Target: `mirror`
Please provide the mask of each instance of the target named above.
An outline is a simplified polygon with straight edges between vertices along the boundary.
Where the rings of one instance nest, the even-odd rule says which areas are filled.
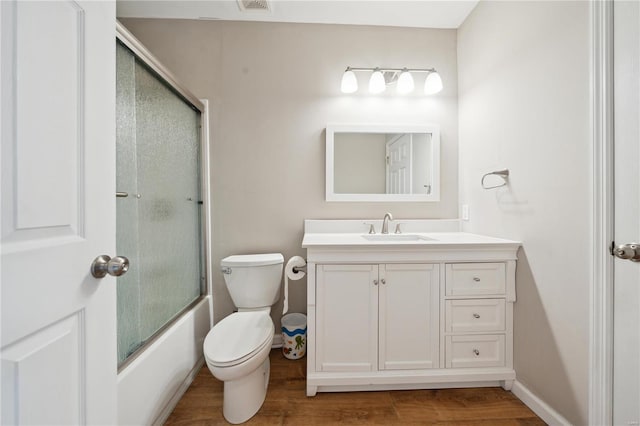
[[[326,129],[326,201],[439,201],[440,141],[438,125],[403,125],[329,124]]]

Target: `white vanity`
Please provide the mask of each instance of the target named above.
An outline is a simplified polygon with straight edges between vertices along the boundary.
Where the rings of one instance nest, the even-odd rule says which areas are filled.
[[[389,234],[380,234],[382,221],[342,220],[306,220],[303,245],[307,250],[308,273],[307,304],[308,325],[307,396],[313,396],[317,392],[491,386],[510,388],[515,378],[513,367],[513,305],[516,299],[515,276],[518,242],[458,232],[459,222],[454,220],[427,220],[393,221],[388,226]],[[394,234],[397,222],[401,223],[401,234]],[[372,223],[377,233],[367,234]]]

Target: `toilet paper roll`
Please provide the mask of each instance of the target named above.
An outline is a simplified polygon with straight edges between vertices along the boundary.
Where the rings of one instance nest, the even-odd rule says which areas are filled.
[[[301,268],[307,265],[305,259],[299,256],[292,256],[288,261],[285,267],[285,271],[284,272],[285,276],[284,297],[283,311],[283,315],[287,313],[288,309],[288,280],[300,280],[306,275],[304,271],[300,270],[294,271],[294,268]]]

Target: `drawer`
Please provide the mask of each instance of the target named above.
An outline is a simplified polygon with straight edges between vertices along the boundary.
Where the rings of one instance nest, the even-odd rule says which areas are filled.
[[[446,336],[445,352],[446,368],[452,368],[483,367],[500,367],[505,365],[505,335],[474,335],[472,336]]]
[[[466,263],[464,264],[447,264],[445,281],[446,283],[446,296],[462,296],[505,295],[506,272],[504,263]]]
[[[445,331],[454,333],[461,332],[496,332],[505,331],[505,299],[463,299],[461,300],[446,300],[445,305]]]

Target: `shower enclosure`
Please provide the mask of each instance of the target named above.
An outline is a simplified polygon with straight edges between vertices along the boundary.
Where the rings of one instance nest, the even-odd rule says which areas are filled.
[[[117,101],[116,106],[117,128],[116,177],[117,187],[117,252],[129,258],[131,267],[127,273],[117,279],[118,367],[123,368],[168,326],[202,298],[206,293],[203,244],[201,170],[201,122],[202,108],[196,105],[151,65],[144,62],[132,50],[117,40]]]

